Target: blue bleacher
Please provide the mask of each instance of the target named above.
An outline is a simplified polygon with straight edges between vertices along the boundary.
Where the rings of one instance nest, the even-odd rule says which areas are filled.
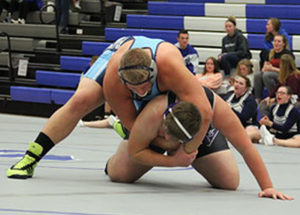
[[[138,15],[130,14],[126,16],[127,23],[127,27],[132,28],[148,28],[167,29],[184,29],[184,24],[183,17],[181,16],[163,16],[143,15]]]
[[[183,15],[200,16],[204,16],[204,4],[192,3],[186,3],[178,2],[180,3],[174,2],[176,3],[162,2],[148,2],[148,13],[151,14],[155,14],[174,15]]]
[[[10,90],[11,99],[15,101],[23,101],[30,102],[45,103],[50,104],[51,102],[51,89],[40,88],[28,87],[16,86],[12,86],[11,85]]]
[[[19,86],[12,86],[10,87],[11,99],[14,101],[18,101],[33,102],[38,103],[55,104],[62,105],[60,104],[65,104],[68,100],[74,93],[74,92],[75,91],[71,90],[51,89],[47,88],[23,87]]]
[[[70,56],[62,56],[61,55],[60,60],[61,69],[65,70],[76,71],[80,71],[84,72],[90,67],[90,63],[91,59],[90,57],[86,57]]]
[[[102,42],[95,42],[83,41],[82,44],[82,53],[85,55],[91,55],[98,56],[112,43]]]
[[[66,87],[70,87],[74,88],[78,85],[81,75],[77,73],[67,73],[61,72],[47,71],[37,70],[36,73],[36,83],[42,85],[51,86]]]
[[[149,14],[156,15],[182,15],[189,16],[187,15],[194,16],[204,16],[207,14],[206,7],[206,3],[197,3],[175,2],[148,2],[148,10]],[[246,12],[244,17],[251,18],[267,18],[275,16],[282,19],[300,19],[300,15],[299,11],[300,9],[300,5],[272,5],[246,4],[245,7]],[[223,14],[215,14],[219,16]],[[226,10],[223,11],[226,12]]]
[[[168,30],[156,30],[136,29],[129,29],[121,28],[123,29],[111,28],[105,28],[105,37],[106,41],[114,41],[119,38],[123,36],[133,36],[131,35],[140,36],[145,36],[153,38],[158,38],[163,39],[172,43],[175,43],[177,40],[177,35],[178,31]]]
[[[185,16],[171,16],[149,15],[139,15],[129,14],[126,19],[127,21],[127,27],[130,28],[163,29],[183,29],[190,30],[184,25],[185,21]],[[266,30],[265,27],[268,19],[246,19],[246,32],[251,33],[265,33]],[[289,34],[300,34],[300,30],[299,26],[300,24],[300,20],[281,20],[282,26]],[[224,29],[219,29],[222,30]]]
[[[252,5],[248,4],[250,5],[246,5],[246,17],[253,18],[260,18],[273,17],[275,16],[280,19],[300,19],[300,15],[299,10],[300,12],[300,6],[292,5]]]
[[[52,89],[51,92],[51,99],[54,104],[62,105],[64,104],[71,98],[75,91],[69,90],[64,90]]]

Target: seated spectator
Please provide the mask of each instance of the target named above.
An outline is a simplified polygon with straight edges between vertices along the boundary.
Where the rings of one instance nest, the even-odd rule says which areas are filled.
[[[29,11],[35,11],[40,10],[43,6],[43,0],[23,0],[23,1],[19,3],[19,18],[17,20],[11,19],[12,23],[19,24],[25,24],[26,22],[26,18]]]
[[[13,12],[16,11],[17,11],[19,2],[18,0],[0,0],[0,18],[4,8],[5,9],[7,10],[7,15],[4,21],[4,22],[11,23],[11,17]]]
[[[264,48],[260,53],[260,66],[261,70],[263,68],[264,62],[269,60],[269,53],[273,48],[273,41],[275,36],[278,35],[282,35],[284,36],[288,39],[288,43],[289,45],[289,41],[287,32],[282,28],[281,27],[281,23],[279,19],[277,18],[269,18],[266,25],[266,32],[264,44]]]
[[[202,74],[196,74],[196,76],[200,83],[204,86],[214,91],[219,94],[223,94],[227,92],[226,88],[225,90],[220,89],[222,88],[222,86],[223,78],[221,72],[220,72],[217,60],[213,57],[210,57],[206,59],[204,70]]]
[[[292,89],[293,97],[294,99],[292,101],[294,105],[297,109],[300,109],[300,72],[297,68],[295,62],[295,61],[292,56],[288,54],[285,54],[281,56],[281,60],[279,74],[279,81],[273,91],[270,92],[268,97],[265,98],[260,104],[260,109],[262,114],[267,115],[270,107],[271,107],[271,105],[275,103],[275,95],[278,88],[285,85],[290,87]]]
[[[178,41],[175,45],[179,50],[181,53],[184,59],[186,67],[194,74],[195,74],[195,70],[197,67],[199,63],[199,59],[198,52],[188,43],[189,41],[189,36],[188,31],[184,30],[180,30],[177,36],[177,41]]]
[[[288,54],[294,57],[293,53],[287,48],[287,40],[285,36],[281,35],[277,35],[274,37],[274,41],[273,43],[274,47],[270,52],[269,57],[269,61],[265,62],[261,72],[257,73],[255,73],[254,78],[254,83],[255,95],[257,99],[258,103],[263,97],[263,91],[264,85],[267,89],[270,93],[275,87],[278,81],[279,74],[280,60],[281,56],[284,54]]]
[[[260,130],[259,128],[253,126],[249,126],[245,129],[251,139],[254,143],[259,141],[266,145],[274,145],[274,137],[278,139],[288,139],[292,138],[299,133],[299,113],[297,109],[291,104],[290,100],[292,96],[292,92],[290,86],[280,86],[276,92],[276,103],[278,104],[272,106],[269,115],[265,115],[259,122],[261,126]]]
[[[249,50],[248,41],[243,35],[241,31],[236,27],[236,21],[234,17],[229,17],[225,23],[225,27],[227,34],[222,40],[222,53],[219,55],[218,60],[220,63],[221,67],[224,71],[225,75],[228,76],[230,75],[231,69],[236,67],[239,61],[245,58],[249,59],[251,58],[251,54]]]
[[[251,125],[256,124],[257,110],[257,104],[254,97],[251,92],[251,83],[249,79],[245,76],[236,76],[235,78],[233,91],[229,92],[224,98],[226,102],[227,102],[238,117],[243,125],[245,127],[249,125]]]
[[[250,81],[252,88],[254,85],[254,77],[253,66],[252,62],[248,59],[244,59],[240,61],[239,62],[237,66],[235,76],[246,76]]]

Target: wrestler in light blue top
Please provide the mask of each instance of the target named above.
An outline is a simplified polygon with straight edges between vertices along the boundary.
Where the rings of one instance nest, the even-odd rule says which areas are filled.
[[[160,39],[153,39],[142,36],[132,36],[128,37],[124,37],[120,38],[115,42],[108,47],[104,51],[89,70],[87,72],[84,76],[94,80],[100,84],[100,86],[103,86],[103,82],[107,65],[109,61],[114,53],[116,51],[126,42],[130,40],[134,40],[132,44],[129,49],[139,48],[146,49],[150,49],[153,61],[156,62],[156,54],[158,46],[164,41]],[[151,89],[146,96],[140,97],[132,91],[133,101],[136,109],[139,113],[149,100],[150,101],[153,98],[162,93],[159,91],[156,76],[155,78]]]

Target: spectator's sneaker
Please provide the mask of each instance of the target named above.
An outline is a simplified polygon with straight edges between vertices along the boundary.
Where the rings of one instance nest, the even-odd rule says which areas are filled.
[[[30,142],[28,151],[26,153],[23,158],[9,169],[7,171],[7,176],[8,178],[21,179],[25,179],[33,177],[34,169],[40,159],[40,156],[43,150],[43,147],[38,144],[34,142]]]
[[[25,19],[20,19],[19,17],[18,22],[18,24],[25,24]]]
[[[273,140],[274,136],[274,135],[271,134],[268,130],[265,125],[262,125],[260,128],[260,133],[262,141],[263,144],[269,146],[275,145],[274,144]]]
[[[108,122],[111,127],[114,127],[115,122],[118,120],[117,117],[116,117],[113,115],[109,115],[107,118]]]
[[[16,24],[18,24],[18,20],[12,19],[11,18],[11,23]]]
[[[86,127],[83,121],[81,120],[80,119],[77,125],[79,127]]]

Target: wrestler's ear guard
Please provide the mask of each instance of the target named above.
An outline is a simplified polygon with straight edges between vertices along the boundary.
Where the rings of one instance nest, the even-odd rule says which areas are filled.
[[[143,66],[137,65],[121,67],[118,70],[119,77],[120,79],[123,84],[128,83],[134,85],[138,85],[144,83],[148,81],[154,82],[155,78],[156,80],[157,72],[157,67],[155,62],[152,58],[150,66]],[[149,72],[149,76],[148,77],[146,80],[139,83],[131,83],[126,80],[122,77],[122,71],[127,70],[131,70],[134,69],[145,70]]]

